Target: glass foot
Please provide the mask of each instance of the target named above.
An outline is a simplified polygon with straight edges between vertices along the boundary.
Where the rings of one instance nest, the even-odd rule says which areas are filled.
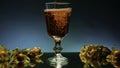
[[[65,56],[64,58],[59,52],[58,55],[57,53],[55,57],[48,58],[49,61],[51,66],[55,67],[56,68],[62,68],[62,66],[64,66],[68,64],[68,60]]]

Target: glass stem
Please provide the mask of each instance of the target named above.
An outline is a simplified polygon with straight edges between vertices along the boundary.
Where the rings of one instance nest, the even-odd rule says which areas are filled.
[[[61,41],[55,41],[55,47],[52,49],[54,50],[56,54],[61,53],[61,52],[63,48],[61,46]]]

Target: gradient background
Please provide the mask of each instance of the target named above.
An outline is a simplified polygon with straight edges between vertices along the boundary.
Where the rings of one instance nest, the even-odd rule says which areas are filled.
[[[64,48],[63,52],[79,52],[82,46],[88,44],[100,44],[108,46],[109,48],[114,47],[118,47],[116,48],[120,49],[120,25],[120,12],[119,2],[117,2],[117,0],[112,1],[108,0],[67,0],[71,2],[72,2],[72,6],[73,10],[71,17],[70,27],[69,28],[69,32],[67,36],[63,39],[62,46]],[[52,47],[53,49],[54,44],[53,41],[48,35],[46,31],[46,27],[44,14],[43,12],[45,0],[0,0],[0,44],[3,45],[4,45],[10,49],[15,49],[13,48],[19,47],[20,49],[27,48],[31,48],[35,46],[37,46],[41,47],[43,52],[53,52]]]

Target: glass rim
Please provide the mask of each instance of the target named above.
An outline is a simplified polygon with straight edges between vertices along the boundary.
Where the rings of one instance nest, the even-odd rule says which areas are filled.
[[[72,3],[66,2],[47,2],[44,4],[70,4]]]

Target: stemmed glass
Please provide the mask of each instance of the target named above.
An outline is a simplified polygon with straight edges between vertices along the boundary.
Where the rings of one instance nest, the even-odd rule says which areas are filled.
[[[46,19],[46,23],[48,35],[54,40],[55,45],[53,49],[55,52],[55,56],[48,59],[49,60],[51,65],[55,65],[60,63],[60,64],[64,65],[68,63],[68,59],[67,58],[62,56],[61,52],[63,48],[61,47],[61,43],[63,38],[68,32],[70,19],[71,11],[72,11],[71,4],[67,2],[47,2],[46,4],[45,2],[45,7],[44,12]]]

